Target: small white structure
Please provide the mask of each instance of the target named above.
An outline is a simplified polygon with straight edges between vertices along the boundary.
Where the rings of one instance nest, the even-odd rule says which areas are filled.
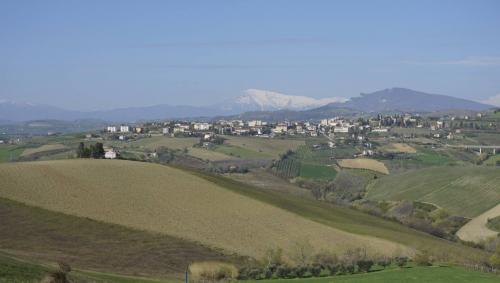
[[[117,127],[115,126],[108,126],[107,128],[107,132],[112,133],[116,133],[117,131]]]
[[[116,152],[112,149],[111,149],[105,152],[105,159],[116,159],[117,155]]]
[[[193,128],[194,130],[199,131],[205,131],[210,129],[210,124],[208,123],[194,123]]]
[[[130,131],[130,127],[127,125],[124,125],[120,126],[120,132],[125,133],[131,132]]]
[[[285,123],[281,123],[277,124],[275,128],[273,130],[274,133],[282,133],[286,132],[288,127],[287,126]]]
[[[249,127],[253,127],[262,126],[262,121],[258,120],[251,120],[253,121],[248,121],[248,125]]]
[[[333,132],[336,133],[348,133],[349,131],[349,127],[343,126],[339,127],[334,127]]]
[[[162,132],[165,136],[166,135],[170,133],[170,129],[168,127],[164,127],[162,130]]]
[[[373,127],[372,132],[388,132],[388,128],[374,128]]]

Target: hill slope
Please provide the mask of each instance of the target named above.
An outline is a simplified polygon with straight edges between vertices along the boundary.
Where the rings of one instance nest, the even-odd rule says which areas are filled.
[[[369,199],[380,200],[415,200],[432,203],[444,208],[453,214],[471,218],[480,214],[496,205],[500,199],[500,170],[495,168],[480,167],[478,166],[464,167],[454,166],[452,167],[433,167],[386,176],[379,179],[370,185],[367,196]]]
[[[144,230],[162,233],[202,243],[212,247],[222,248],[226,251],[260,258],[267,249],[279,246],[290,252],[294,246],[305,239],[317,250],[323,249],[341,251],[351,248],[365,246],[369,251],[382,253],[391,255],[396,252],[406,250],[402,245],[371,237],[352,234],[307,219],[273,206],[231,191],[181,170],[154,164],[123,161],[93,160],[68,160],[57,161],[5,164],[0,166],[0,196],[17,201],[51,210]]]

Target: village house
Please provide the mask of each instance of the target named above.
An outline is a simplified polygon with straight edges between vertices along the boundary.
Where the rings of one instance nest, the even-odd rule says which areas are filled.
[[[126,133],[130,132],[130,126],[126,125],[122,125],[121,127],[120,125],[120,132],[122,133]]]
[[[194,123],[193,125],[193,129],[197,131],[206,131],[210,129],[211,127],[212,126],[208,123]]]
[[[108,126],[107,128],[107,132],[112,133],[116,133],[117,131],[117,127],[115,126]]]
[[[117,154],[113,149],[109,149],[105,151],[105,159],[116,159],[117,155]]]
[[[272,131],[275,133],[284,133],[286,132],[288,127],[287,126],[285,123],[278,123]]]

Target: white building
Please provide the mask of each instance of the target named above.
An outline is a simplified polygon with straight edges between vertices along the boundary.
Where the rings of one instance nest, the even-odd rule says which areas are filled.
[[[105,153],[105,158],[108,159],[115,159],[117,156],[116,152],[112,149],[108,150]]]
[[[166,135],[170,133],[170,129],[168,127],[164,127],[162,130],[162,132],[165,136]]]
[[[131,132],[130,131],[130,126],[126,125],[122,125],[121,127],[120,125],[120,132],[125,133]]]
[[[274,133],[283,133],[287,131],[287,125],[283,123],[280,123],[276,125],[276,126],[273,130]]]
[[[253,127],[262,126],[262,121],[258,120],[251,120],[253,121],[248,121],[248,125],[249,127]]]
[[[388,128],[374,128],[373,127],[372,132],[388,132]]]
[[[107,132],[112,133],[116,133],[117,131],[117,127],[115,126],[108,126],[107,128]]]
[[[348,133],[349,131],[349,127],[342,126],[338,127],[336,127],[338,126],[334,127],[333,132],[336,133]]]
[[[193,128],[195,129],[193,130],[200,131],[205,131],[210,129],[210,124],[208,123],[194,123]]]

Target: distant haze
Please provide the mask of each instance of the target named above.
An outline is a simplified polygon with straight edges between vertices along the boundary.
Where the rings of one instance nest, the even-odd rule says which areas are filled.
[[[89,111],[164,104],[198,106],[209,105],[235,99],[248,89],[266,90],[293,96],[302,96],[318,100],[339,97],[350,98],[360,93],[398,86],[478,101],[488,101],[500,92],[500,1],[490,0],[468,1],[320,1],[257,0],[253,1],[126,1],[28,1],[6,0],[0,2],[0,99],[51,105],[70,110]]]

